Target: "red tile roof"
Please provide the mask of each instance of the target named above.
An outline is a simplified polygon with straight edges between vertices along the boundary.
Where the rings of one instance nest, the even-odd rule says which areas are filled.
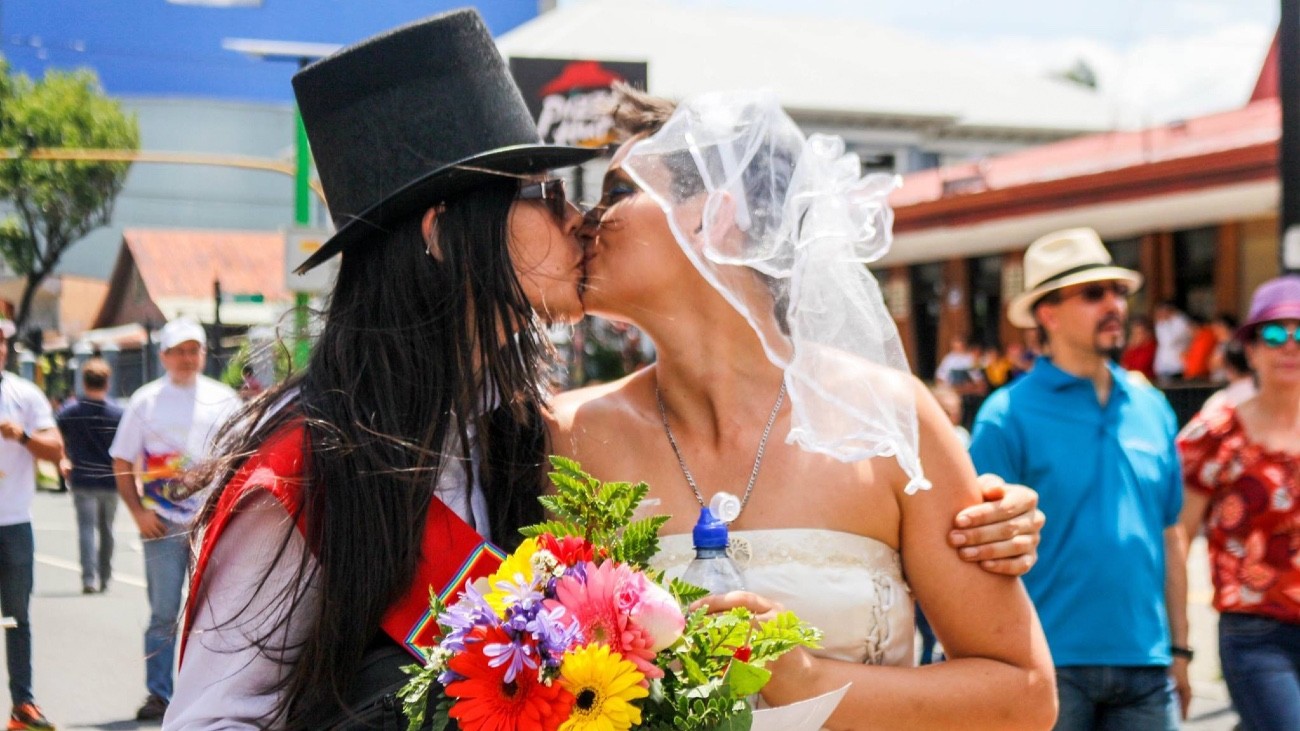
[[[1280,87],[1280,31],[1274,37],[1249,101],[1253,102],[1268,98],[1278,98]]]
[[[124,244],[129,250],[151,298],[184,297],[212,297],[214,280],[220,279],[223,292],[230,294],[261,293],[267,301],[291,299],[285,285],[284,236],[279,232],[203,230],[128,229],[123,232]]]

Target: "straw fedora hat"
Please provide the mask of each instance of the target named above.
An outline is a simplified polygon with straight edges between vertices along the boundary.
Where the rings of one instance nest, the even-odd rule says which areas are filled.
[[[1036,325],[1033,315],[1033,305],[1046,294],[1065,287],[1090,282],[1120,280],[1128,282],[1134,291],[1141,287],[1144,280],[1139,272],[1112,265],[1112,259],[1097,233],[1092,228],[1078,228],[1054,232],[1037,239],[1026,250],[1023,266],[1026,290],[1011,300],[1007,314],[1009,321],[1016,327],[1030,329]]]
[[[598,149],[543,144],[529,110],[481,16],[470,8],[424,19],[362,41],[310,65],[293,77],[294,92],[337,232],[297,270],[301,273],[351,247],[371,241],[374,234],[451,196],[492,178],[525,176],[581,163],[601,153]]]

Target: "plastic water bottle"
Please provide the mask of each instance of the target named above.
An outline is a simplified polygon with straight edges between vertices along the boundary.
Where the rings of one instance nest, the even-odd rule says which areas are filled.
[[[682,576],[683,581],[705,589],[716,595],[744,589],[744,583],[740,570],[727,554],[728,538],[728,522],[738,515],[740,504],[735,496],[725,493],[718,493],[711,502],[709,507],[702,507],[698,521],[693,530],[693,537],[696,557],[688,566]]]

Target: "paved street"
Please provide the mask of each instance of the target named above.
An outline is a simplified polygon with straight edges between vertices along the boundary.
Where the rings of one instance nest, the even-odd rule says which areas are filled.
[[[34,510],[36,557],[35,588],[31,610],[34,634],[34,689],[38,701],[60,729],[129,729],[157,727],[134,722],[134,713],[144,698],[143,631],[149,620],[140,541],[130,517],[119,508],[115,533],[118,542],[114,581],[107,594],[82,596],[73,509],[69,495],[41,492],[36,495]]]
[[[139,538],[129,517],[120,509],[117,518],[118,551],[115,561],[116,578],[108,595],[81,595],[73,510],[67,494],[38,493],[34,506],[37,561],[35,595],[33,599],[35,692],[47,713],[64,731],[79,729],[133,729],[153,726],[133,721],[134,712],[145,696],[142,634],[148,615]],[[1189,731],[1231,731],[1236,721],[1217,667],[1216,619],[1211,608],[1204,542],[1199,540],[1192,548],[1192,643],[1198,654],[1192,668],[1196,697],[1188,723],[1183,727]]]

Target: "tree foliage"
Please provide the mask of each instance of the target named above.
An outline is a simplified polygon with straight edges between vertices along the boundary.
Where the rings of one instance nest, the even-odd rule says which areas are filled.
[[[1094,90],[1099,89],[1099,83],[1096,73],[1086,60],[1079,58],[1069,68],[1053,73],[1053,77],[1076,84]]]
[[[138,150],[139,132],[137,119],[104,94],[94,73],[87,70],[68,72],[51,70],[37,82],[22,74],[12,74],[6,62],[0,58],[0,145],[8,154],[0,163],[0,205],[6,213],[0,221],[0,253],[11,269],[27,279],[14,321],[21,331],[36,289],[53,271],[68,248],[96,228],[109,223],[117,196],[123,188],[130,162],[59,161],[31,159],[34,150],[57,148]]]

